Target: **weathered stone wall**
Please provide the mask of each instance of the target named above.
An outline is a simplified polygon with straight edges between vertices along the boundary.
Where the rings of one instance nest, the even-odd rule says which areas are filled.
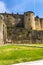
[[[3,22],[0,18],[0,44],[2,45],[4,43],[3,38],[3,23],[1,22]]]
[[[28,42],[26,43],[43,43],[43,18],[35,17],[34,13],[30,11],[29,12],[25,12],[24,15],[16,14],[6,14],[8,13],[1,14],[4,16],[4,20],[2,19],[0,19],[0,30],[1,28],[0,33],[0,38],[1,36],[0,40],[2,40],[2,41],[0,41],[1,42],[3,41],[5,43],[7,38],[7,42],[13,42],[24,43]],[[1,43],[0,43],[0,44],[1,44]]]
[[[35,17],[35,24],[36,30],[41,30],[41,24],[40,19],[37,15],[37,17]]]
[[[25,31],[24,33],[20,31],[16,30],[15,33],[15,35],[12,35],[12,38],[10,42],[12,43],[16,43],[20,44],[18,43],[22,44],[27,43],[25,44],[29,43],[27,44],[35,43],[33,44],[38,43],[43,43],[43,31],[33,31],[29,32],[29,33]],[[19,32],[16,32],[17,31]],[[9,41],[8,40],[8,42],[9,42]]]
[[[6,44],[7,36],[7,27],[5,23],[4,22],[3,20],[3,38],[4,44]]]
[[[41,30],[43,30],[43,18],[41,18],[40,21],[41,26]]]
[[[7,36],[7,27],[4,21],[4,16],[2,15],[0,15],[0,45],[2,45],[6,42]]]

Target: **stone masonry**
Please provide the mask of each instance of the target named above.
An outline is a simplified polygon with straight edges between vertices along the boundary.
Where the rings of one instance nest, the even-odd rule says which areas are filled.
[[[26,43],[24,42],[29,43],[43,43],[43,18],[41,18],[37,16],[35,16],[35,13],[31,11],[27,11],[29,12],[25,12],[24,14],[20,14],[16,13],[18,14],[12,14],[14,13],[10,14],[5,12],[6,13],[0,13],[0,44],[8,42],[16,43],[14,42],[18,41],[18,43]]]

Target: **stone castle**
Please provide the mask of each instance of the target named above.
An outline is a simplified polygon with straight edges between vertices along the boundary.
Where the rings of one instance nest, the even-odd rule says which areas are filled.
[[[3,44],[6,43],[10,42],[9,43],[11,42],[14,43],[18,42],[16,43],[43,43],[43,18],[39,18],[38,16],[35,16],[34,12],[30,11],[27,11],[29,12],[25,12],[23,15],[16,13],[18,14],[12,14],[14,13],[10,14],[6,13],[7,12],[3,13],[0,13],[0,41],[1,39],[0,43],[1,45],[3,41]]]

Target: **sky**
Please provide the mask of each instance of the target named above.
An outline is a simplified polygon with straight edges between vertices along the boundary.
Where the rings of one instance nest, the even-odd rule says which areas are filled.
[[[39,16],[39,17],[43,18],[43,0],[0,0],[0,13],[5,13],[3,12],[12,13],[12,11],[15,15],[16,13],[23,14],[25,12],[29,11],[33,11],[35,14],[35,16]]]

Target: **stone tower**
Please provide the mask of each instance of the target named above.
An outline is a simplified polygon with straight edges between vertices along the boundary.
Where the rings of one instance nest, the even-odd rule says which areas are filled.
[[[31,11],[27,12],[25,12],[24,15],[24,25],[25,29],[29,30],[30,29],[35,30],[35,20],[34,13]]]

